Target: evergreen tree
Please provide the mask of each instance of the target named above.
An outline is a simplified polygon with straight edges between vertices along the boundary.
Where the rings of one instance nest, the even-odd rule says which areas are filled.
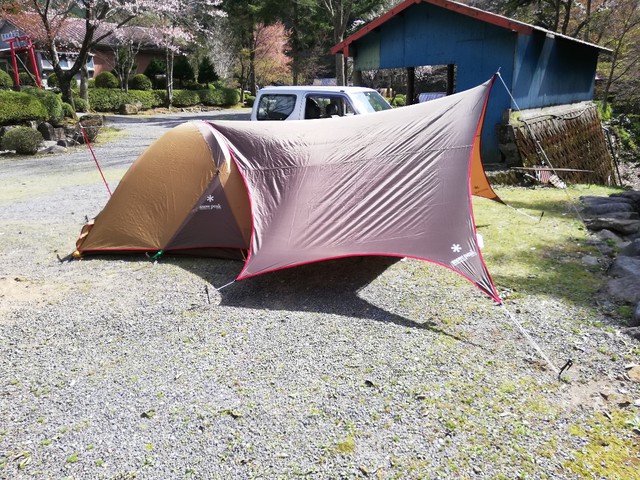
[[[215,69],[208,56],[204,56],[199,64],[198,69],[198,82],[205,83],[208,87],[209,83],[217,81],[219,77],[215,70]]]

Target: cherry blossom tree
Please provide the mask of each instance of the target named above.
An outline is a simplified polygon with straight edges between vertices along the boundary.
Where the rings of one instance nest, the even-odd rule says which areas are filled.
[[[282,82],[283,83],[290,81],[291,73],[291,59],[286,53],[288,48],[290,33],[285,27],[283,23],[279,21],[271,25],[257,24],[254,34],[254,46],[255,54],[254,63],[256,84],[263,85]]]
[[[101,41],[123,26],[128,24],[138,16],[156,6],[157,2],[150,0],[16,0],[12,2],[13,8],[22,13],[33,16],[37,19],[38,42],[50,61],[58,79],[64,101],[73,105],[71,81],[86,65],[90,51]],[[74,62],[69,69],[63,69],[60,60],[59,49],[71,50],[76,53]],[[72,22],[80,22],[83,28],[71,28]]]

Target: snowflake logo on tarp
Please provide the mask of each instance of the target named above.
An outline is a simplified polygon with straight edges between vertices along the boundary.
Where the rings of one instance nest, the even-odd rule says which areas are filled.
[[[458,244],[452,244],[451,249],[454,253],[459,253],[462,249],[462,247]]]
[[[209,202],[213,202],[214,200],[214,196],[212,195],[208,195],[206,199]]]

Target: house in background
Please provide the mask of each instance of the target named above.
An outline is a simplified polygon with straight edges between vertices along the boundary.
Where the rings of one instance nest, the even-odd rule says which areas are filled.
[[[152,30],[142,27],[130,26],[119,29],[119,34],[111,34],[99,42],[89,54],[86,64],[90,79],[104,71],[112,71],[115,65],[113,50],[127,41],[138,43],[142,46],[136,56],[136,73],[143,73],[152,59],[164,57],[164,51],[157,45]],[[38,15],[25,13],[14,15],[8,15],[0,20],[0,68],[12,74],[13,70],[9,40],[16,37],[28,37],[34,45],[34,55],[37,68],[45,86],[47,77],[53,72],[53,68],[45,53],[39,45],[39,40],[44,38],[44,32]],[[70,69],[77,57],[77,52],[84,36],[85,28],[85,20],[78,18],[68,18],[60,30],[57,40],[60,63],[63,70]],[[24,67],[31,69],[31,65],[22,54],[18,66],[19,71],[24,71]],[[109,29],[108,24],[101,29]]]
[[[608,49],[449,0],[406,0],[332,48],[332,54],[342,53],[353,58],[355,74],[368,70],[407,68],[409,78],[407,92],[411,99],[421,92],[412,92],[412,70],[416,67],[428,65],[446,65],[449,69],[448,92],[461,91],[474,87],[486,81],[499,71],[507,89],[498,78],[494,84],[487,109],[482,137],[482,157],[485,164],[503,164],[507,161],[495,128],[507,122],[512,109],[540,109],[561,105],[573,105],[593,100],[598,55]],[[357,74],[353,84],[360,84]]]

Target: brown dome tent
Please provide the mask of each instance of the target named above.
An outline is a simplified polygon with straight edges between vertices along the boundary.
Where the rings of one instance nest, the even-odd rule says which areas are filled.
[[[178,126],[160,138],[139,157],[124,176],[104,210],[84,228],[77,244],[77,255],[110,252],[137,251],[247,257],[238,279],[311,262],[356,255],[377,255],[411,257],[435,262],[462,274],[495,300],[500,301],[478,247],[471,203],[471,193],[500,201],[487,182],[479,155],[479,143],[482,120],[492,80],[476,88],[427,103],[360,116],[289,122],[194,122]]]

